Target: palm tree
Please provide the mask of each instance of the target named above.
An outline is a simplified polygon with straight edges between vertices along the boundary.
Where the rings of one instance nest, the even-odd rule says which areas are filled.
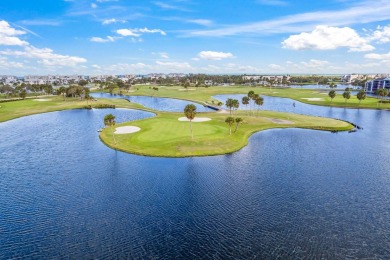
[[[348,89],[350,88],[348,88],[347,87],[346,91],[343,93],[343,97],[345,100],[345,104],[349,98],[350,100],[351,94],[350,96],[350,92]]]
[[[258,112],[260,108],[260,106],[262,106],[264,102],[264,98],[260,96],[255,100],[255,103],[258,107]]]
[[[234,109],[237,110],[239,108],[239,104],[240,104],[238,100],[237,99],[233,99],[232,104]]]
[[[248,95],[249,100],[250,110],[250,115],[251,113],[251,100],[252,100],[254,95],[255,95],[254,91],[249,91],[247,97]]]
[[[227,117],[225,121],[229,126],[229,133],[231,136],[231,130],[232,126],[235,121],[233,117]]]
[[[361,101],[365,99],[366,97],[366,92],[365,94],[364,90],[360,90],[362,91],[359,91],[357,95],[357,99],[359,100],[359,107],[361,102]]]
[[[236,133],[238,129],[239,125],[239,124],[243,122],[243,119],[239,117],[237,118],[235,118],[236,126],[234,133]]]
[[[189,120],[190,124],[190,129],[192,140],[193,138],[192,121],[195,118],[196,114],[196,106],[193,104],[188,104],[184,109],[184,113],[188,120]]]
[[[115,116],[111,114],[107,114],[104,118],[104,125],[110,127],[114,126],[116,122],[115,121]],[[112,134],[114,141],[114,142],[116,146],[116,141],[114,133],[112,128],[111,127]]]
[[[231,116],[232,113],[232,109],[234,106],[234,100],[230,98],[229,97],[226,101],[225,106],[229,109],[230,113]]]
[[[246,109],[248,104],[249,104],[250,100],[248,96],[244,96],[242,99],[242,104],[246,106]]]
[[[328,95],[331,99],[331,103],[332,103],[334,98],[335,98],[336,94],[335,90],[330,90],[332,91],[329,91]]]

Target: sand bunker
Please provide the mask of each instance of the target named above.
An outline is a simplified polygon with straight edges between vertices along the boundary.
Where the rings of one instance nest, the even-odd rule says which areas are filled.
[[[113,133],[118,134],[128,134],[137,132],[141,130],[141,128],[134,126],[125,126],[121,127],[117,127],[115,132]]]
[[[209,121],[212,119],[210,118],[200,118],[196,117],[191,121],[194,122],[202,122]],[[182,121],[189,121],[187,117],[181,117],[177,120]]]
[[[197,89],[177,89],[180,91],[194,91]]]
[[[310,101],[324,101],[324,99],[322,98],[300,98],[302,99]]]
[[[267,118],[268,120],[274,123],[279,124],[295,124],[294,122],[286,120],[273,118]]]
[[[42,102],[49,101],[52,99],[47,99],[42,98],[38,99],[33,99],[33,101],[37,101]]]

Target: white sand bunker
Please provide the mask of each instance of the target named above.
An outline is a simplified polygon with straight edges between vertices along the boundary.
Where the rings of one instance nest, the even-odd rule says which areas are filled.
[[[286,120],[273,118],[267,118],[268,120],[274,123],[279,124],[295,124],[294,122]]]
[[[50,99],[33,99],[33,101],[43,102],[50,101],[52,100]]]
[[[121,127],[117,127],[115,132],[113,133],[118,134],[128,134],[137,132],[141,130],[141,128],[134,126],[125,126]]]
[[[177,89],[180,91],[194,91],[197,89]]]
[[[209,121],[212,119],[210,118],[204,118],[196,117],[191,121],[194,122],[202,122]],[[177,120],[182,121],[189,121],[187,117],[181,117]]]
[[[324,99],[322,98],[300,98],[302,99],[310,101],[324,101]]]

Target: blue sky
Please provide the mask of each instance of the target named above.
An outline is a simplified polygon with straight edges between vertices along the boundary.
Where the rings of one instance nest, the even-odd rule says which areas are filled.
[[[155,72],[167,73],[258,74],[333,74],[356,73],[390,73],[390,0],[302,0],[298,1],[286,0],[157,0],[153,1],[135,0],[42,0],[38,1],[2,0],[0,11],[0,74],[15,75],[40,74],[143,74]]]

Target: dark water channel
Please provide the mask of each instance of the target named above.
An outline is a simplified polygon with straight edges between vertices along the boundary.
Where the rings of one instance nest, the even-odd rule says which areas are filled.
[[[17,258],[134,258],[161,258],[165,259],[212,258],[216,259],[239,258],[341,259],[350,258],[390,259],[390,111],[382,111],[328,108],[297,103],[292,112],[341,118],[362,126],[364,130],[349,134],[295,129],[271,130],[255,134],[250,138],[248,146],[233,154],[220,156],[178,159],[141,157],[112,150],[101,143],[96,130],[102,126],[102,118],[109,112],[115,113],[119,121],[124,121],[154,116],[149,113],[133,110],[76,110],[56,112],[20,118],[0,124],[0,259]],[[292,100],[267,97],[264,108],[285,111],[292,111]]]

